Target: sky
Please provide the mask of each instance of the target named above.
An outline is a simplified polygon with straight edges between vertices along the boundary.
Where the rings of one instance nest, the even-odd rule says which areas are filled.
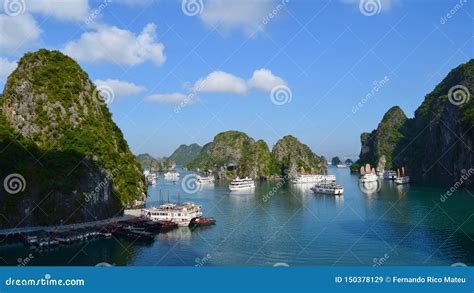
[[[356,158],[360,150],[360,133],[374,130],[386,111],[398,104],[410,118],[426,96],[455,67],[473,58],[474,13],[472,0],[300,0],[182,0],[108,0],[98,1],[76,0],[2,0],[0,19],[0,86],[4,86],[6,78],[24,53],[43,48],[60,50],[76,60],[100,89],[109,108],[134,154],[149,153],[157,157],[168,156],[181,144],[207,144],[218,132],[239,129],[255,139],[263,139],[272,147],[278,139],[290,134],[311,147],[316,154],[328,157]]]

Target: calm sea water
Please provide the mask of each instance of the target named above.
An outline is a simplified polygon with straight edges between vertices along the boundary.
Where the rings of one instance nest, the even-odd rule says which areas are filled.
[[[212,216],[218,221],[215,226],[195,229],[182,228],[156,236],[156,242],[148,244],[134,244],[130,241],[113,239],[92,241],[41,253],[24,247],[20,244],[0,247],[0,265],[17,265],[27,261],[27,265],[95,265],[102,262],[118,265],[134,265],[145,266],[172,265],[183,266],[258,265],[268,266],[288,264],[293,265],[449,265],[456,263],[474,265],[474,192],[470,191],[457,192],[443,203],[439,198],[448,188],[435,188],[414,185],[397,187],[393,182],[383,181],[380,190],[368,195],[361,191],[358,184],[358,177],[350,174],[348,169],[329,168],[329,173],[336,174],[338,183],[345,187],[344,197],[312,194],[309,186],[281,185],[276,182],[260,182],[252,193],[230,193],[225,184],[204,187],[197,193],[185,192],[182,182],[188,173],[182,172],[180,181],[172,183],[160,177],[157,185],[149,189],[148,206],[160,203],[160,193],[166,201],[169,193],[171,201],[177,201],[179,192],[181,202],[192,201],[202,206],[205,215]]]

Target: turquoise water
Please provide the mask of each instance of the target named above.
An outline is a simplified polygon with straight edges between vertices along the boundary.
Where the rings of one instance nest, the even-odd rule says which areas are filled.
[[[397,186],[389,181],[383,181],[379,191],[371,194],[362,193],[358,185],[358,177],[350,174],[348,169],[329,168],[329,173],[336,174],[338,183],[344,186],[344,196],[315,195],[309,190],[310,186],[281,185],[277,182],[261,182],[253,193],[230,193],[225,184],[204,187],[196,193],[185,192],[183,181],[187,174],[182,172],[180,181],[173,183],[160,177],[156,186],[149,189],[148,206],[159,203],[160,190],[165,201],[169,192],[171,201],[177,201],[178,191],[181,201],[192,201],[202,206],[205,215],[212,216],[218,221],[215,226],[200,228],[192,231],[188,228],[180,228],[165,234],[157,235],[155,242],[146,245],[118,239],[98,240],[41,253],[29,250],[20,245],[0,246],[0,264],[16,265],[28,258],[28,265],[95,265],[102,262],[118,265],[181,265],[196,266],[219,265],[365,265],[369,266],[386,265],[451,265],[456,262],[474,266],[474,191],[459,191],[442,203],[439,198],[448,189],[413,185],[407,186]]]

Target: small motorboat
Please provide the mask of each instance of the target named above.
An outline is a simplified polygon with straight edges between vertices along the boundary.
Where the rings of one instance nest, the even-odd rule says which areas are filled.
[[[189,225],[189,227],[194,228],[198,227],[205,226],[215,225],[216,221],[214,218],[210,217],[207,218],[203,217],[198,217],[192,219]]]

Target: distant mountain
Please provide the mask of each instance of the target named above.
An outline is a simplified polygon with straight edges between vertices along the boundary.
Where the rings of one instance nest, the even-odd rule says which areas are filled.
[[[350,165],[354,163],[351,159],[347,158],[349,159],[346,159],[344,163],[347,165]]]
[[[334,165],[334,166],[339,164],[342,163],[342,162],[338,156],[334,157],[333,157],[331,161],[331,164]]]
[[[104,99],[88,76],[74,60],[58,51],[42,50],[26,54],[18,61],[18,66],[8,78],[0,100],[0,178],[8,188],[0,188],[0,228],[19,226],[56,225],[62,220],[66,223],[72,223],[117,216],[124,207],[133,203],[137,199],[142,199],[146,188],[140,165],[130,151],[121,131],[113,121]]]
[[[183,144],[178,147],[169,158],[170,159],[174,161],[177,165],[184,166],[188,164],[194,160],[198,155],[202,148],[200,145],[193,143],[195,144],[187,145]]]
[[[167,158],[163,158],[157,159],[151,156],[151,155],[147,153],[145,154],[140,154],[136,157],[142,168],[146,170],[150,170],[160,172],[165,172],[170,170],[174,170],[176,168],[176,164],[174,160]]]
[[[422,104],[415,112],[415,118],[408,119],[399,107],[393,107],[385,115],[375,131],[361,134],[361,142],[362,146],[359,161],[353,165],[354,169],[363,164],[368,163],[375,165],[379,168],[392,169],[403,166],[414,179],[421,182],[428,182],[451,184],[457,183],[466,186],[474,186],[474,154],[473,150],[474,140],[474,103],[471,98],[474,93],[474,58],[470,61],[455,68],[425,98]]]

